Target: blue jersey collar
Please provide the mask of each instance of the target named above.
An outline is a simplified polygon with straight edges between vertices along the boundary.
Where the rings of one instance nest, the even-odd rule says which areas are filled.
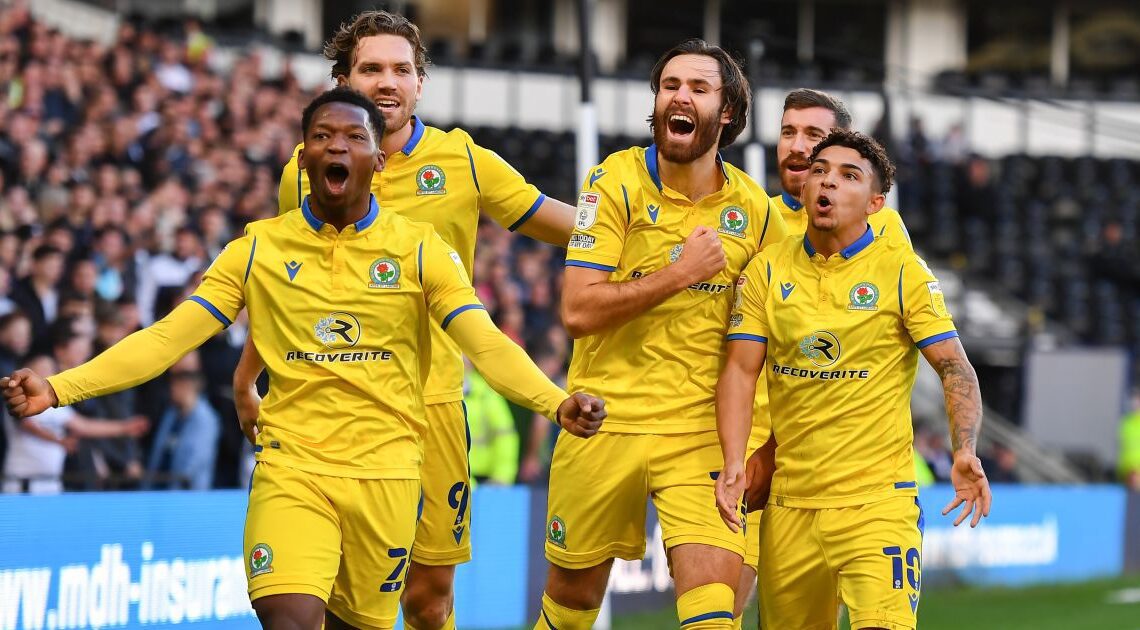
[[[845,260],[853,257],[862,251],[874,241],[874,233],[868,224],[862,236],[850,245],[846,247],[839,252],[840,256]],[[809,258],[813,257],[818,252],[810,242],[806,232],[803,239],[803,246],[806,253]]]
[[[375,196],[370,194],[370,206],[369,210],[364,217],[353,224],[357,233],[360,233],[375,223],[379,213],[379,207]],[[314,231],[319,232],[325,224],[312,213],[309,203],[309,196],[306,195],[301,206],[302,214],[306,221]]]
[[[408,141],[401,150],[406,156],[410,156],[422,138],[425,130],[425,126],[418,117],[413,115],[412,119],[413,131]]]
[[[791,194],[785,191],[781,196],[783,201],[787,207],[794,211],[800,210],[803,206],[803,204],[795,199]]]
[[[655,144],[651,144],[645,151],[645,160],[646,166],[651,178],[660,192],[664,188],[659,176],[657,148]]]
[[[663,190],[663,185],[659,176],[657,147],[654,143],[645,149],[645,161],[647,169],[652,179],[659,191]],[[726,165],[720,152],[717,152],[716,157],[717,163],[721,170],[726,182],[730,181]]]

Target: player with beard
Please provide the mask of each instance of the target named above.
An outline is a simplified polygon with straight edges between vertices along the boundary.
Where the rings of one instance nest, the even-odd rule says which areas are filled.
[[[771,202],[784,218],[790,235],[803,235],[807,228],[808,216],[801,203],[801,193],[808,174],[810,156],[815,146],[834,129],[850,129],[852,122],[851,115],[842,100],[822,91],[802,88],[789,92],[785,98],[778,142],[776,147],[778,171],[783,192],[771,198]],[[739,621],[756,582],[759,560],[759,525],[763,512],[763,496],[773,471],[774,441],[761,450],[772,435],[765,374],[761,374],[756,386],[756,400],[753,417],[754,425],[747,447],[749,478],[755,481],[757,490],[749,496],[747,517],[745,561],[736,592],[735,614]],[[909,245],[911,239],[897,210],[884,207],[866,219],[877,238],[887,237]]]
[[[380,146],[387,158],[384,170],[372,178],[371,189],[385,210],[432,224],[445,241],[455,249],[469,275],[473,269],[476,234],[481,210],[505,228],[565,248],[572,225],[574,208],[541,194],[497,154],[477,145],[462,128],[446,132],[426,125],[414,114],[429,63],[418,28],[403,16],[381,11],[366,11],[341,26],[324,47],[324,56],[332,63],[331,78],[371,97],[380,109],[388,126]],[[432,327],[433,360],[424,391],[426,410],[423,481],[424,509],[418,527],[403,602],[406,625],[423,630],[454,627],[453,586],[455,567],[471,558],[470,526],[471,508],[465,409],[462,402],[463,364],[457,345],[437,326]],[[254,383],[263,366],[248,343],[235,377],[235,398],[245,434],[253,440],[259,398]],[[300,207],[311,186],[296,157],[304,146],[298,144],[293,159],[284,167],[279,190],[279,206],[282,214]]]
[[[614,152],[588,174],[578,200],[575,230],[568,247],[562,307],[564,325],[576,340],[568,377],[571,385],[604,391],[610,414],[603,431],[588,441],[561,434],[552,459],[545,552],[550,565],[537,628],[589,629],[599,612],[614,557],[633,560],[644,557],[646,504],[651,497],[656,507],[675,585],[679,620],[685,630],[733,627],[733,588],[740,575],[744,538],[721,522],[714,505],[713,482],[723,463],[716,438],[714,396],[735,279],[749,258],[786,235],[781,216],[770,209],[766,192],[740,170],[720,159],[717,149],[731,144],[746,125],[751,91],[738,63],[721,48],[691,39],[662,55],[650,75],[655,101],[650,123],[655,144]]]
[[[314,186],[300,211],[252,224],[217,257],[194,294],[158,323],[128,337],[84,365],[45,379],[26,369],[0,380],[9,407],[17,418],[133,386],[154,377],[229,324],[247,306],[253,342],[266,362],[273,386],[260,411],[257,456],[244,532],[250,598],[266,629],[393,628],[416,528],[420,497],[421,425],[424,416],[423,377],[429,366],[430,321],[439,324],[500,394],[557,420],[568,433],[586,438],[595,432],[606,414],[600,400],[583,394],[567,397],[492,322],[480,303],[455,252],[427,225],[381,209],[370,192],[370,182],[385,162],[379,144],[385,121],[373,101],[347,87],[320,94],[305,110],[301,121],[305,148],[299,159]]]
[[[717,421],[726,465],[716,483],[718,507],[725,522],[736,528],[742,524],[735,506],[748,484],[744,459],[747,438],[753,425],[754,388],[762,369],[767,375],[775,453],[775,477],[759,531],[761,621],[764,628],[835,628],[839,600],[851,610],[851,628],[914,629],[920,592],[923,519],[915,478],[910,400],[920,351],[942,378],[955,453],[952,481],[957,495],[943,514],[964,503],[955,527],[972,514],[971,527],[990,511],[991,493],[974,447],[982,420],[978,380],[964,352],[936,278],[904,240],[876,236],[867,219],[881,210],[895,170],[882,148],[865,134],[837,129],[814,147],[803,196],[810,219],[804,236],[792,236],[751,260],[737,282],[740,294],[729,321],[727,354],[717,387]]]

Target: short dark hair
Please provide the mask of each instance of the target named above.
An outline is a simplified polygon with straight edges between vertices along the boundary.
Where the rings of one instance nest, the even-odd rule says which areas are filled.
[[[46,244],[41,244],[34,249],[32,255],[33,262],[39,262],[49,257],[58,255],[62,257],[63,253],[59,248],[52,245]]]
[[[879,191],[884,194],[890,190],[895,172],[895,166],[881,145],[870,136],[856,131],[837,128],[815,146],[810,159],[814,163],[821,151],[832,146],[839,146],[853,149],[870,162],[875,175],[879,183]]]
[[[402,37],[408,41],[412,48],[417,74],[421,77],[426,76],[426,69],[431,64],[418,27],[404,16],[380,10],[362,12],[340,26],[330,39],[325,44],[323,50],[324,57],[333,63],[330,74],[334,80],[341,75],[348,76],[352,67],[359,41],[366,37],[388,34]]]
[[[832,111],[836,119],[836,129],[850,129],[852,122],[852,116],[844,103],[839,99],[825,92],[807,88],[799,88],[788,93],[785,99],[783,111],[804,109],[819,107]]]
[[[302,139],[306,138],[314,115],[319,108],[327,104],[337,102],[344,103],[362,108],[367,113],[370,124],[375,135],[375,142],[379,145],[385,130],[385,122],[382,114],[374,102],[359,92],[347,86],[340,86],[322,93],[312,100],[305,108],[302,115]]]
[[[692,38],[684,41],[664,53],[656,63],[651,72],[651,88],[654,95],[658,93],[660,88],[659,84],[665,65],[672,59],[680,55],[691,54],[711,57],[718,62],[722,83],[721,93],[722,99],[722,110],[731,109],[732,119],[722,130],[717,148],[723,148],[732,144],[746,126],[752,99],[751,88],[739,61],[721,47],[709,44],[700,38]],[[650,116],[651,129],[653,124],[653,116]]]

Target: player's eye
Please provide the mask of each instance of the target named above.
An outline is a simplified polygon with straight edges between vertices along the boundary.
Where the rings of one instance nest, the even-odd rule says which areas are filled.
[[[849,172],[845,174],[845,178],[852,181],[855,181],[859,178],[853,173]]]
[[[326,139],[329,137],[327,133],[323,132],[315,132],[312,136],[316,139],[322,139],[320,140]]]
[[[786,129],[781,132],[782,137],[789,138],[794,136],[794,131],[793,131],[789,129]]]
[[[351,136],[353,140],[363,141],[367,139],[365,135],[360,133],[356,133]]]
[[[822,166],[813,166],[811,169],[811,173],[816,174],[820,174],[824,172],[824,170]]]

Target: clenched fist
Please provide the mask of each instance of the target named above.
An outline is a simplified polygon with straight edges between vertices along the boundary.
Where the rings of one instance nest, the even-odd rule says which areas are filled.
[[[698,226],[686,239],[678,260],[674,263],[683,269],[689,284],[708,280],[725,268],[727,261],[720,238],[714,229],[704,226]]]
[[[578,437],[588,438],[596,434],[607,414],[603,399],[583,393],[574,393],[559,406],[557,412],[557,422],[565,430]]]

